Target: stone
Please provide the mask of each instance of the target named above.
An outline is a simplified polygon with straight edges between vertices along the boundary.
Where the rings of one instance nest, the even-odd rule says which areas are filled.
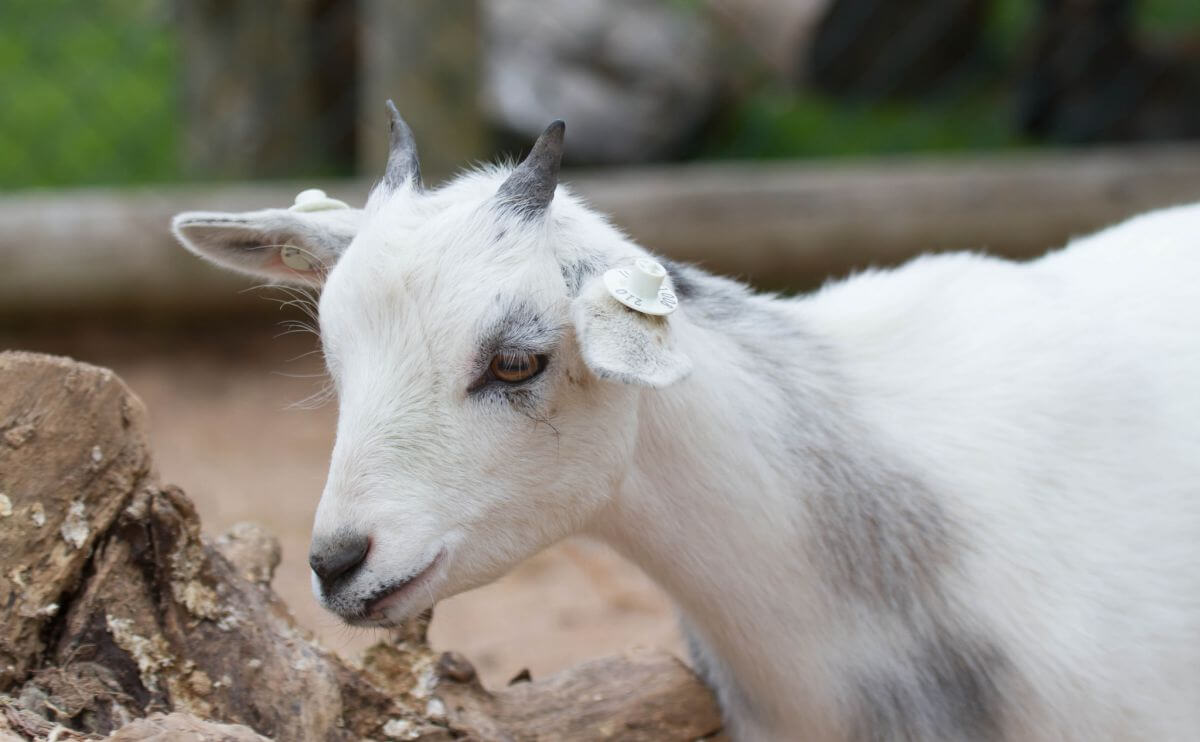
[[[503,127],[531,141],[555,118],[568,122],[566,156],[569,163],[622,163],[669,158],[681,152],[710,114],[716,102],[718,84],[717,61],[712,35],[701,15],[678,4],[646,0],[496,0],[481,4],[486,40],[483,91],[485,107],[492,118]]]

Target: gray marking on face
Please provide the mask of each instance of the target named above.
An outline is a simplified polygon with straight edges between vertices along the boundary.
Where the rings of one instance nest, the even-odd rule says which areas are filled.
[[[486,382],[471,388],[470,393],[481,399],[500,398],[534,421],[548,424],[552,429],[551,416],[546,407],[544,376],[554,362],[553,353],[563,334],[562,328],[550,324],[535,306],[524,300],[513,300],[496,297],[500,309],[495,319],[480,332],[479,350],[475,362],[474,376],[482,379],[492,358],[498,353],[533,354],[547,356],[545,371],[527,382],[512,384],[500,382]]]
[[[484,366],[494,354],[503,350],[536,353],[548,353],[562,336],[562,328],[548,322],[543,314],[537,307],[525,300],[497,297],[496,302],[499,309],[494,315],[494,319],[479,332],[480,361]]]
[[[560,272],[567,289],[567,295],[572,298],[578,295],[585,283],[591,278],[601,273],[607,269],[607,262],[603,256],[598,254],[591,254],[575,260],[559,262]]]

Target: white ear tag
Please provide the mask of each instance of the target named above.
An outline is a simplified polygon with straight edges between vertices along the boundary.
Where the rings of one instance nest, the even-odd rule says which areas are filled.
[[[604,282],[611,295],[626,306],[643,313],[654,315],[665,315],[674,311],[678,303],[675,294],[669,287],[664,285],[667,273],[664,267],[656,261],[645,258],[639,258],[629,267],[611,269],[604,274]]]
[[[312,188],[300,192],[295,198],[294,203],[288,210],[299,212],[308,212],[350,208],[347,204],[339,200],[330,198],[322,189]]]
[[[314,267],[313,263],[305,252],[294,246],[290,245],[284,245],[280,251],[280,258],[284,265],[293,270],[304,272],[310,272],[314,271]]]
[[[296,212],[311,212],[342,209],[348,209],[349,205],[342,201],[328,197],[322,189],[313,188],[304,190],[297,194],[292,205],[288,210]],[[303,251],[293,245],[286,245],[281,248],[280,258],[284,265],[293,270],[301,272],[312,272],[316,269],[313,260]]]

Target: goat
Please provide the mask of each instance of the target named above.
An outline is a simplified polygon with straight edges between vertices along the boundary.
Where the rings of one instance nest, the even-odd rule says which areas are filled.
[[[488,582],[549,544],[577,532],[603,539],[644,569],[674,598],[698,670],[715,691],[736,740],[1193,740],[1200,734],[1200,204],[1142,215],[1027,263],[968,253],[920,257],[894,270],[871,270],[794,299],[766,296],[691,266],[664,261],[679,311],[660,318],[618,304],[603,285],[604,271],[650,255],[557,182],[565,128],[556,121],[517,166],[483,167],[434,190],[422,186],[412,134],[391,105],[391,147],[386,172],[363,208],[178,214],[172,225],[181,243],[202,257],[258,277],[320,286],[319,333],[341,409],[328,477],[316,514],[310,558],[319,602],[351,624],[390,626],[451,595]]]

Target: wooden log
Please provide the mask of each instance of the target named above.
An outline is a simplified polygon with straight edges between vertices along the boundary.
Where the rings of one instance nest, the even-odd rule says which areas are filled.
[[[565,174],[565,181],[648,248],[673,258],[698,262],[714,271],[743,277],[765,288],[792,290],[815,286],[826,278],[870,265],[893,265],[924,251],[970,249],[1017,257],[1034,256],[1069,239],[1143,211],[1200,199],[1200,146],[1181,145],[1069,153],[1028,153],[954,159],[904,159],[851,163],[724,163]],[[114,306],[161,312],[274,306],[251,294],[237,294],[254,281],[221,273],[181,250],[166,231],[171,215],[189,209],[239,210],[288,205],[297,191],[314,184],[351,203],[362,204],[370,184],[362,181],[221,187],[183,187],[130,191],[92,190],[18,194],[0,198],[0,314]]]
[[[0,489],[6,493],[0,513],[0,554],[7,571],[0,579],[0,739],[94,739],[115,732],[114,739],[174,739],[187,732],[205,732],[221,739],[337,740],[398,739],[440,742],[467,737],[479,740],[693,740],[720,730],[720,719],[711,693],[680,662],[663,654],[636,654],[590,663],[538,682],[490,693],[479,686],[464,658],[440,658],[426,642],[427,615],[371,650],[363,669],[318,646],[295,622],[268,585],[277,547],[258,530],[240,527],[213,547],[200,536],[200,522],[188,498],[176,488],[161,485],[151,471],[140,403],[111,372],[59,358],[0,352]],[[208,721],[241,726],[237,728],[212,727]]]

